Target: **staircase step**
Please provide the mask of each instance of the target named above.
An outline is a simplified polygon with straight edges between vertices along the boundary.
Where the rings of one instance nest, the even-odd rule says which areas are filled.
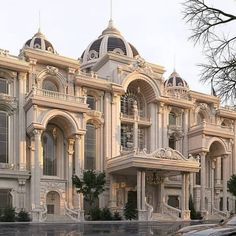
[[[155,213],[153,213],[152,218],[152,220],[157,221],[171,221],[176,220],[174,218],[167,214]]]
[[[75,221],[74,221],[66,215],[57,215],[49,214],[48,213],[47,218],[45,222],[51,223],[55,222],[56,223],[75,223]]]

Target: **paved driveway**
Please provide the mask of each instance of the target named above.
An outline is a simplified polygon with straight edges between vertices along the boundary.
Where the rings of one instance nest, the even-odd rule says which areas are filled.
[[[87,223],[71,224],[62,224],[52,223],[43,224],[23,223],[25,224],[18,223],[14,223],[0,224],[0,235],[3,236],[109,236],[152,236],[150,235],[170,236],[174,234],[180,227],[191,224],[188,222],[149,222],[119,222],[113,223],[109,222],[93,223]],[[194,222],[195,225],[198,222]]]

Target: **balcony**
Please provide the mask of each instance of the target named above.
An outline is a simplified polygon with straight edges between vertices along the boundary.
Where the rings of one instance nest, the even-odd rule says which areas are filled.
[[[202,123],[192,126],[189,131],[189,135],[192,136],[199,134],[204,134],[208,135],[221,137],[228,138],[233,138],[234,136],[234,132],[232,127],[218,125],[210,123],[203,121]]]
[[[120,118],[122,122],[127,123],[134,123],[136,121],[139,123],[137,124],[149,126],[151,125],[151,121],[150,117],[146,117],[136,116],[136,118],[134,114],[129,115],[121,113],[120,114]]]
[[[185,158],[182,154],[175,150],[168,148],[161,148],[151,153],[146,153],[146,150],[140,151],[134,150],[129,152],[123,153],[119,156],[113,157],[107,160],[107,169],[109,173],[115,173],[119,174],[121,173],[125,174],[136,173],[136,170],[140,168],[150,170],[157,170],[161,171],[166,174],[166,176],[172,175],[176,175],[181,174],[182,171],[189,172],[198,172],[200,168],[199,166],[199,162],[193,158]]]
[[[83,108],[87,110],[88,105],[85,102],[85,97],[80,97],[67,94],[48,90],[37,88],[34,87],[26,96],[25,98],[26,102],[26,106],[30,103],[43,106],[58,108],[66,109],[67,110],[78,110],[78,108]]]

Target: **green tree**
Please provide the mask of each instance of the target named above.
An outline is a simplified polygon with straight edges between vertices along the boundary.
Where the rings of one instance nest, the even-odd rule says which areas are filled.
[[[80,179],[78,176],[74,175],[73,174],[72,179],[73,183],[77,189],[77,192],[83,194],[85,201],[87,201],[89,203],[90,207],[92,207],[94,203],[98,198],[99,195],[105,190],[104,185],[105,187],[105,173],[103,172],[97,173],[93,170],[87,170],[83,172],[83,178]]]
[[[212,87],[212,94],[216,93],[224,99],[225,101],[236,97],[236,39],[235,30],[236,16],[232,8],[232,14],[227,9],[227,11],[221,7],[217,7],[217,2],[213,1],[199,0],[185,0],[183,7],[183,12],[185,20],[189,24],[192,31],[190,38],[195,44],[200,43],[203,48],[203,52],[206,58],[206,62],[199,65],[202,69],[201,76],[201,81],[211,83]]]
[[[227,185],[228,188],[230,193],[235,196],[236,196],[236,175],[232,175],[230,179],[228,180]]]

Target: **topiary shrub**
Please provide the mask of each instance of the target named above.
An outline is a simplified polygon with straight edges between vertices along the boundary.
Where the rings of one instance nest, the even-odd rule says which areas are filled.
[[[114,212],[113,220],[120,221],[118,220],[122,220],[122,218],[119,212]]]
[[[90,213],[89,211],[90,216],[90,220],[95,221],[101,220],[101,209],[97,207],[95,208],[90,209]]]
[[[113,219],[111,211],[107,208],[103,208],[101,212],[101,220],[104,220],[109,221]]]
[[[30,218],[29,213],[23,210],[22,210],[18,213],[17,217],[17,221],[22,222],[29,222],[30,220]]]
[[[2,213],[1,220],[3,222],[15,222],[16,218],[16,214],[15,209],[16,208],[8,207],[4,209]]]

